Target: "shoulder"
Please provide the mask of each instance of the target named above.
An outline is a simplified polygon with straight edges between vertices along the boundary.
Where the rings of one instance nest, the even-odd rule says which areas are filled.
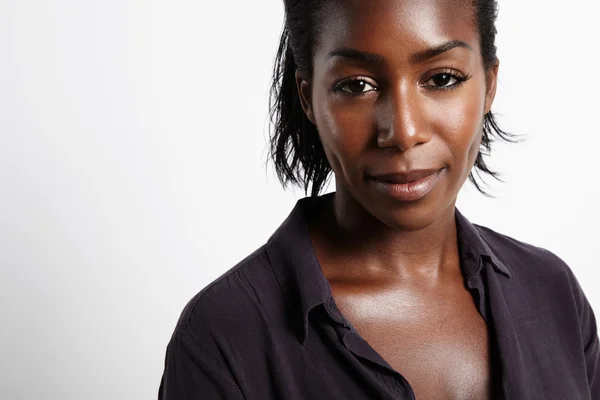
[[[600,367],[600,349],[598,340],[596,318],[589,301],[571,267],[560,257],[550,250],[521,241],[483,226],[475,225],[482,238],[509,267],[514,279],[504,280],[502,287],[506,302],[511,307],[511,317],[516,321],[515,326],[519,327],[532,326],[535,321],[548,332],[554,333],[559,332],[563,335],[561,340],[579,344],[585,350],[588,361],[595,371]],[[598,386],[598,379],[596,378],[594,385]],[[537,334],[542,336],[542,329]],[[571,351],[576,348],[572,346]]]
[[[513,277],[504,283],[516,302],[541,301],[551,304],[561,303],[561,307],[574,306],[579,312],[584,306],[585,296],[572,268],[565,260],[549,249],[523,241],[481,225],[474,224],[483,241],[485,241],[496,257],[502,261]]]
[[[266,250],[266,244],[257,249],[207,285],[189,300],[182,312],[177,324],[176,333],[180,331],[193,336],[196,340],[208,347],[219,346],[215,341],[221,338],[227,338],[233,340],[237,337],[242,336],[250,330],[257,330],[260,322],[270,317],[275,311],[283,306],[283,297],[279,283],[270,264]]]
[[[569,265],[560,257],[551,250],[517,239],[514,237],[496,231],[488,227],[477,224],[473,224],[481,237],[491,249],[494,254],[507,265],[511,273],[515,275],[519,278],[544,277],[566,277],[572,275],[572,271]]]
[[[484,226],[474,224],[481,236],[497,257],[505,263],[512,275],[512,279],[504,281],[505,289],[511,294],[510,298],[517,303],[519,308],[525,310],[529,307],[525,305],[531,302],[538,304],[542,303],[554,310],[562,310],[566,313],[577,314],[581,317],[589,307],[589,303],[583,290],[571,267],[566,261],[551,250],[522,241]],[[531,309],[539,310],[537,306]]]

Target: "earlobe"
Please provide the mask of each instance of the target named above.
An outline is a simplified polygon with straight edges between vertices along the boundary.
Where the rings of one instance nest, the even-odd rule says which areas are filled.
[[[295,74],[296,85],[299,95],[300,102],[305,114],[310,121],[315,124],[314,116],[312,108],[311,84],[302,77],[298,70],[297,70]]]
[[[497,85],[497,81],[499,66],[499,60],[498,57],[492,67],[487,71],[486,76],[486,96],[484,114],[487,114],[491,109],[492,104],[495,97]]]

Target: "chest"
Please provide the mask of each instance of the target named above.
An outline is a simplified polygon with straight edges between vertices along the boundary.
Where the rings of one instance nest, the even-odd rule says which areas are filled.
[[[332,288],[335,304],[367,343],[394,369],[404,376],[411,386],[417,399],[440,400],[467,400],[472,399],[483,400],[492,398],[489,392],[491,378],[490,371],[488,336],[486,324],[477,310],[468,289],[459,286],[428,292],[409,290],[397,291],[389,290],[363,297],[359,291],[340,286],[334,284]]]

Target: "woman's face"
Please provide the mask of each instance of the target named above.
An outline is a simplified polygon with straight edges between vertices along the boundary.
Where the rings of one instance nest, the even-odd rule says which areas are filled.
[[[412,230],[426,226],[454,205],[458,192],[470,173],[480,146],[484,114],[489,111],[495,93],[497,64],[486,74],[483,67],[475,15],[471,6],[472,0],[340,0],[328,2],[320,14],[313,60],[313,76],[310,83],[297,73],[297,82],[303,107],[308,117],[316,126],[325,151],[336,178],[336,190],[339,195],[354,199],[368,212],[389,226]],[[406,185],[399,184],[416,177],[397,175],[421,169],[431,170],[434,174],[406,192]]]

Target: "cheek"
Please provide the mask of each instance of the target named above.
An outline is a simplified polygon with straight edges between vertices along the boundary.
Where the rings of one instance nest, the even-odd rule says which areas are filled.
[[[479,145],[481,140],[485,95],[481,89],[481,83],[472,82],[459,90],[459,94],[451,96],[442,101],[436,100],[429,105],[428,110],[433,130],[443,141],[452,155],[452,163],[449,167],[460,171],[466,169],[470,171],[470,167],[474,162],[479,150]]]
[[[343,172],[346,166],[354,168],[360,157],[367,149],[372,138],[372,108],[364,102],[351,102],[332,95],[324,90],[317,90],[314,95],[313,99],[315,119],[320,138],[330,163],[335,172]]]

